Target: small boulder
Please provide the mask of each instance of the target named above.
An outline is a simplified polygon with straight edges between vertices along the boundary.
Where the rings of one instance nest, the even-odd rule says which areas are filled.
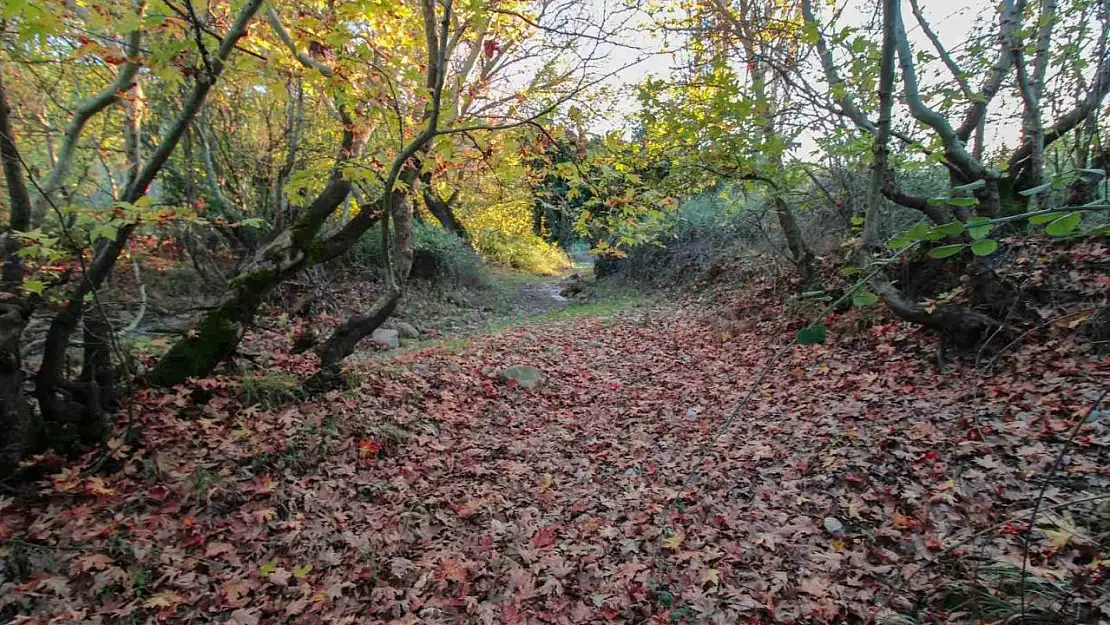
[[[381,348],[386,349],[397,349],[400,345],[399,334],[397,330],[391,329],[379,328],[374,330],[371,337],[373,342]]]
[[[824,528],[829,534],[836,538],[843,538],[845,534],[845,529],[841,521],[834,517],[826,517],[824,520]]]
[[[498,375],[502,380],[507,382],[513,380],[519,385],[524,388],[533,388],[537,386],[542,382],[543,378],[539,370],[533,367],[524,365],[514,365],[501,370]]]
[[[406,339],[417,339],[421,336],[419,330],[413,325],[403,321],[393,321],[392,328],[396,330],[401,338]]]

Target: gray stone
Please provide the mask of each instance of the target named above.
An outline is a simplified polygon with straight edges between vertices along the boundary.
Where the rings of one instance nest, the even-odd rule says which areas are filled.
[[[400,337],[406,339],[416,339],[420,337],[420,331],[413,325],[403,321],[393,321],[392,328],[398,331]]]
[[[539,370],[533,367],[525,365],[515,365],[502,369],[499,373],[499,377],[505,381],[513,380],[523,388],[533,388],[537,386],[542,382],[543,378]]]
[[[835,537],[840,538],[844,536],[844,526],[836,517],[826,517],[824,520],[824,528],[829,534]]]
[[[397,330],[382,328],[378,328],[373,331],[371,338],[373,342],[380,347],[386,349],[397,349],[400,345],[399,334]]]

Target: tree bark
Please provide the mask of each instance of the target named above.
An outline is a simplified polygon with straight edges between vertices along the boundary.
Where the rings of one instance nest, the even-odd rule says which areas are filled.
[[[23,174],[23,165],[11,123],[11,111],[2,75],[0,78],[0,155],[9,198],[10,216],[7,230],[0,235],[0,252],[3,269],[0,273],[0,369],[0,471],[15,467],[33,445],[38,425],[38,421],[23,393],[24,378],[21,354],[21,338],[33,308],[23,295],[22,285],[25,269],[17,253],[22,246],[17,234],[30,228],[32,205]]]
[[[1082,171],[1074,181],[1069,185],[1064,205],[1078,207],[1089,203],[1095,200],[1099,185],[1103,183],[1110,172],[1110,148],[1105,148],[1098,151],[1091,160],[1089,170],[1100,170],[1105,173],[1101,176],[1091,171]]]
[[[814,278],[814,255],[805,242],[802,232],[797,223],[792,210],[784,199],[776,193],[774,200],[775,213],[781,227],[793,260],[798,270],[803,283],[807,284]]]
[[[464,240],[468,240],[468,234],[464,227],[454,214],[453,205],[458,195],[457,191],[445,200],[435,190],[432,185],[432,177],[431,172],[423,172],[420,177],[423,184],[423,197],[425,204],[428,209],[446,231]]]
[[[191,377],[204,377],[234,352],[258,310],[275,287],[314,262],[315,238],[331,213],[347,199],[351,186],[336,166],[327,186],[303,212],[294,224],[257,252],[240,274],[230,281],[227,292],[216,307],[206,313],[188,335],[180,339],[151,371],[148,382],[157,386],[170,386],[181,383]],[[349,129],[345,134],[340,159],[341,164],[353,140],[353,134]]]

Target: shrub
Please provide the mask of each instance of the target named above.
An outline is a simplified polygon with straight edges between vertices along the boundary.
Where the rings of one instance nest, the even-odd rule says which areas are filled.
[[[481,259],[466,242],[434,225],[416,222],[413,231],[413,245],[414,259],[412,271],[412,278],[444,285],[479,288],[485,286],[488,281]],[[375,228],[365,234],[348,253],[348,260],[357,266],[377,271],[381,266],[381,229]]]
[[[558,246],[533,235],[523,235],[508,233],[487,227],[473,234],[471,239],[476,249],[486,260],[533,273],[554,274],[568,269],[571,265],[571,261],[565,252]]]

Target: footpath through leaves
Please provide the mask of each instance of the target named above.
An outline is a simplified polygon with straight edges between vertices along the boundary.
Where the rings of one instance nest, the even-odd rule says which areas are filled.
[[[111,441],[108,458],[95,475],[61,462],[30,504],[0,500],[5,556],[25,577],[0,588],[0,606],[16,622],[444,623],[861,622],[898,612],[942,614],[956,570],[1020,572],[1024,527],[1037,492],[1069,431],[1109,381],[1108,361],[1074,357],[1059,343],[1014,348],[1004,372],[991,376],[958,367],[941,375],[919,347],[924,336],[902,324],[880,325],[859,337],[857,313],[828,320],[827,342],[792,350],[724,436],[719,426],[771,355],[800,329],[768,310],[740,332],[672,308],[540,323],[481,338],[458,350],[426,349],[353,374],[355,389],[270,410],[244,403],[241,383],[219,377],[141,400],[136,423]],[[1096,413],[1074,441],[1047,493],[1031,541],[1027,577],[1081,605],[1082,620],[1106,619],[1105,535],[1077,520],[1106,502],[1109,428],[1104,413]],[[529,389],[497,374],[512,363],[536,367],[544,381]],[[271,366],[297,371],[297,360],[274,354]],[[1050,594],[1029,592],[1026,609],[1032,613]]]

